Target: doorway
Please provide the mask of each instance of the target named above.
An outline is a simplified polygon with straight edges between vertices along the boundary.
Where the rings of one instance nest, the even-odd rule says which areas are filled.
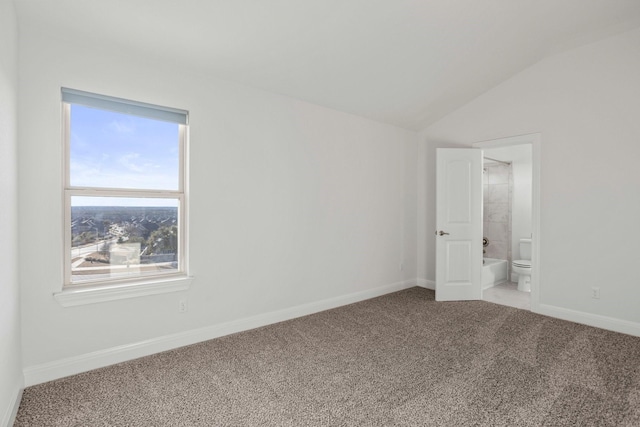
[[[537,312],[539,308],[539,255],[540,239],[539,235],[540,201],[540,134],[531,134],[474,143],[471,148],[437,149],[436,176],[436,301],[469,300],[482,299],[483,243],[483,184],[482,175],[484,151],[522,145],[529,145],[531,155],[531,219],[528,231],[531,239],[530,252],[530,274],[520,274],[528,280],[526,284],[530,289],[530,309]],[[516,271],[523,269],[518,265]],[[507,260],[501,262],[506,266]],[[509,243],[510,248],[516,245]]]
[[[533,311],[537,310],[539,302],[539,174],[540,134],[530,134],[475,143],[472,147],[482,149],[484,158],[483,169],[483,237],[488,238],[484,243],[485,258],[492,260],[503,260],[507,270],[506,279],[499,283],[492,284],[483,279],[482,299],[487,301]],[[523,260],[530,260],[531,268],[530,285],[513,270],[520,270],[513,266],[513,262],[519,263]],[[503,204],[505,197],[508,205]],[[523,254],[519,253],[522,247]]]

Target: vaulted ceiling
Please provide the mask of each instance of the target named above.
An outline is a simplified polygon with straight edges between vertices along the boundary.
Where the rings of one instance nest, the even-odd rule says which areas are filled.
[[[21,31],[35,30],[129,52],[135,55],[181,63],[200,72],[410,129],[421,129],[468,102],[490,88],[545,57],[566,49],[640,26],[640,0],[54,0],[15,0]]]

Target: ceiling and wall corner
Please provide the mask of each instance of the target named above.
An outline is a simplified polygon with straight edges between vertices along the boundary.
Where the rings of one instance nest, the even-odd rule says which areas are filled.
[[[15,415],[19,401],[23,384],[21,349],[20,306],[19,298],[18,263],[17,254],[18,250],[17,169],[17,109],[18,31],[13,3],[7,0],[0,0],[0,198],[2,205],[0,212],[0,270],[2,274],[0,281],[0,426],[9,425]]]
[[[248,0],[232,1],[192,0],[186,3],[169,0],[56,0],[16,0],[21,28],[25,31],[51,35],[91,47],[105,46],[164,63],[180,63],[199,73],[236,82],[414,130],[419,130],[450,113],[492,87],[545,57],[640,25],[640,3],[636,0],[457,0],[401,0],[391,1],[349,0],[325,0],[319,1],[277,0],[266,2]]]

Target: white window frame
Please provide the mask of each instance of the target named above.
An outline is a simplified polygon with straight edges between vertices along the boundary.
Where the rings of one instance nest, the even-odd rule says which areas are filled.
[[[188,274],[187,213],[187,174],[188,112],[180,110],[63,88],[62,93],[62,136],[64,147],[64,158],[63,162],[64,180],[63,196],[64,200],[63,231],[64,274],[62,290],[53,295],[62,306],[71,306],[168,292],[183,291],[189,288],[192,279]],[[178,200],[178,270],[170,273],[146,274],[123,278],[109,278],[72,282],[71,253],[72,246],[71,217],[71,200],[72,196],[102,197],[164,198]],[[177,123],[179,127],[179,184],[177,190],[157,190],[71,186],[70,181],[70,156],[71,108],[72,104],[87,105],[106,110],[154,118],[167,116],[169,121]],[[183,119],[180,124],[175,121]]]

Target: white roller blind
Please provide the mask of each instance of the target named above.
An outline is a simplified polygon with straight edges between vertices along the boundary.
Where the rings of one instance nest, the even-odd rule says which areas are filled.
[[[83,105],[89,107],[96,108],[158,120],[185,125],[188,123],[188,112],[184,110],[150,104],[97,94],[66,88],[62,88],[62,101],[66,103]]]

